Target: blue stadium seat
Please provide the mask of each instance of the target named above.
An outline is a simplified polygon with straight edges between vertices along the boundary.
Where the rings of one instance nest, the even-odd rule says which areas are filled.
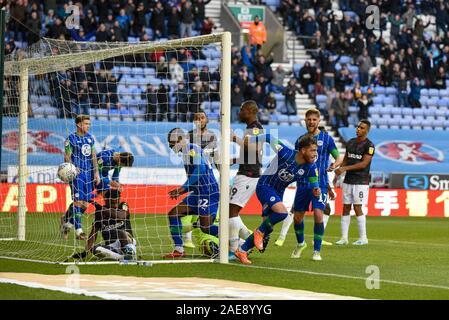
[[[426,88],[422,88],[420,91],[421,96],[429,96],[429,90]]]
[[[269,119],[271,123],[279,121],[278,120],[278,115],[276,114],[271,114],[269,117]]]
[[[410,125],[412,129],[421,130],[422,128],[422,124],[421,120],[416,119],[413,119],[410,121]]]
[[[377,122],[379,128],[382,129],[388,129],[388,119],[384,118],[379,118]]]
[[[373,92],[377,95],[381,94],[384,95],[386,94],[386,90],[385,87],[380,86],[376,86],[375,88],[374,86]]]
[[[427,101],[427,105],[430,106],[438,106],[439,102],[439,98],[437,97],[432,97]]]
[[[391,118],[387,120],[387,122],[388,126],[392,129],[399,129],[399,120],[397,119]]]
[[[326,95],[317,95],[316,98],[316,102],[318,103],[322,102],[326,102],[327,100],[327,99]]]
[[[399,121],[399,125],[401,126],[401,129],[409,129],[411,128],[410,125],[411,120],[409,119],[403,118]]]
[[[215,121],[219,120],[219,114],[215,112],[211,112],[208,116],[209,119],[211,120],[215,120]]]
[[[433,126],[435,130],[444,130],[444,126],[445,124],[443,120],[437,120],[433,121]]]
[[[412,113],[414,117],[415,115],[415,119],[418,116],[424,116],[424,110],[421,108],[416,108],[412,109]]]
[[[442,97],[449,97],[449,89],[445,88],[447,89],[440,89],[439,92],[439,96]]]
[[[395,97],[390,96],[386,96],[383,100],[383,104],[386,105],[394,105],[396,104],[396,100]]]
[[[346,64],[348,65],[352,63],[352,57],[348,56],[341,56],[339,62],[341,64]]]
[[[413,109],[411,108],[402,108],[402,115],[405,116],[412,116],[413,114]]]
[[[386,87],[386,93],[389,95],[396,95],[397,93],[397,89],[394,87]]]
[[[446,117],[447,113],[447,110],[446,110],[442,108],[438,108],[435,112],[435,116],[440,117],[438,116],[445,117]]]
[[[300,126],[301,124],[301,117],[298,115],[291,115],[293,116],[289,116],[289,121],[291,125],[293,125]]]
[[[215,112],[219,112],[220,111],[221,103],[218,101],[212,101],[211,103],[211,107]]]
[[[424,110],[424,114],[427,116],[435,116],[436,112],[439,109],[436,107],[431,106],[433,107],[429,107],[422,109]]]
[[[349,65],[348,68],[348,69],[350,72],[351,73],[356,75],[357,76],[358,76],[358,72],[359,70],[358,66],[353,65]]]
[[[383,104],[383,97],[385,96],[376,96],[374,97],[373,97],[372,101],[373,99],[373,102],[374,106]]]
[[[439,97],[439,90],[437,89],[430,88],[428,91],[428,95],[431,97]]]
[[[429,98],[428,96],[423,96],[421,95],[420,99],[420,103],[424,106],[426,106],[428,102]]]
[[[281,114],[279,115],[278,116],[278,122],[279,124],[284,123],[288,123],[289,121],[289,117],[290,116]]]
[[[402,115],[402,109],[398,107],[393,107],[391,110],[391,114],[394,115]]]

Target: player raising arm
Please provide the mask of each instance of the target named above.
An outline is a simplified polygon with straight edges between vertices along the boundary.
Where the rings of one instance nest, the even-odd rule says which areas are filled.
[[[350,215],[351,207],[353,206],[357,219],[359,234],[359,239],[352,244],[355,245],[367,245],[368,241],[366,233],[366,218],[362,209],[362,205],[366,205],[368,201],[370,174],[370,165],[375,152],[375,146],[367,137],[371,125],[368,120],[361,120],[356,129],[356,133],[357,137],[348,141],[345,156],[342,165],[335,172],[337,176],[346,173],[343,183],[343,214],[341,218],[341,226],[342,238],[335,244],[344,245],[348,244],[348,234],[350,222]]]
[[[181,128],[173,128],[168,134],[168,139],[169,147],[176,153],[182,153],[184,165],[187,177],[187,181],[181,186],[169,192],[169,196],[174,200],[184,194],[189,193],[189,195],[168,212],[168,216],[170,228],[170,232],[175,245],[174,251],[164,256],[164,258],[179,258],[185,256],[182,235],[182,226],[181,217],[188,215],[199,215],[199,226],[203,232],[214,236],[218,236],[218,226],[213,224],[215,220],[218,208],[219,198],[219,187],[213,173],[212,167],[202,149],[197,145],[189,143],[187,135]]]
[[[64,161],[74,164],[77,169],[78,173],[76,177],[70,184],[73,202],[69,207],[67,211],[61,219],[61,232],[63,239],[67,240],[69,231],[74,225],[77,240],[86,240],[86,236],[82,229],[81,217],[89,205],[89,202],[94,196],[93,192],[94,186],[100,183],[100,179],[94,144],[94,138],[89,132],[91,122],[89,115],[78,115],[75,120],[77,131],[69,135],[65,142],[65,150]]]
[[[303,177],[307,177],[314,194],[317,198],[321,194],[318,185],[318,174],[316,166],[314,162],[317,156],[317,145],[315,140],[309,135],[300,140],[298,152],[289,148],[277,139],[267,134],[257,137],[245,138],[245,145],[250,139],[250,143],[261,141],[267,141],[277,154],[268,167],[259,179],[256,188],[256,194],[263,208],[262,216],[264,220],[260,226],[249,236],[241,247],[235,251],[235,256],[244,264],[252,264],[247,255],[249,250],[255,246],[258,250],[263,250],[263,242],[264,238],[268,237],[273,230],[273,226],[286,218],[288,214],[287,209],[282,200],[285,189],[292,183]]]

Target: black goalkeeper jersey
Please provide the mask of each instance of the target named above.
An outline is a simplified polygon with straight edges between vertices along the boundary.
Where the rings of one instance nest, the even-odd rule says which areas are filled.
[[[362,159],[365,154],[367,155],[374,156],[375,151],[375,147],[373,143],[368,139],[358,142],[356,138],[352,138],[347,144],[346,149],[346,156],[347,160],[346,165],[353,165],[362,162]],[[344,183],[356,185],[368,185],[370,181],[370,164],[362,170],[351,171],[347,171],[345,176]]]
[[[123,238],[124,237],[119,235],[126,232],[133,236],[132,229],[130,221],[130,215],[128,205],[123,201],[116,210],[116,208],[110,208],[103,206],[95,211],[95,225],[96,229],[100,231],[104,240],[106,244],[112,243]],[[119,211],[126,214],[126,219],[117,219],[111,218],[112,214],[114,216],[118,213],[115,211]]]

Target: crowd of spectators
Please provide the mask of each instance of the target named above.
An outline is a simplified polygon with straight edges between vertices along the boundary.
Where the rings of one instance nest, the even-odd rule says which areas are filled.
[[[338,4],[344,15],[338,17],[329,0],[304,1],[294,0],[282,0],[279,10],[285,25],[295,33],[317,62],[314,66],[304,65],[298,75],[302,89],[314,96],[324,94],[328,97],[324,112],[335,128],[348,123],[349,106],[359,106],[358,117],[368,117],[374,86],[397,87],[397,104],[401,107],[420,107],[420,88],[446,89],[446,81],[449,77],[449,2],[440,0],[435,1],[425,0],[383,0],[365,1],[339,0]],[[365,11],[368,5],[378,5],[380,16],[379,29],[375,31],[368,29],[365,23],[369,17],[370,11]],[[431,23],[436,25],[436,32],[427,32]],[[351,64],[357,66],[358,70],[355,74],[350,71]],[[349,57],[349,61],[341,61],[342,56]],[[433,16],[432,21],[420,15]],[[389,38],[384,37],[388,26]]]

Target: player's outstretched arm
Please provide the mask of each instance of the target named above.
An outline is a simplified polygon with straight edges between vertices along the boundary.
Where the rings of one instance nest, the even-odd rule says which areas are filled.
[[[99,173],[99,171],[97,159],[95,148],[96,147],[92,146],[92,159],[94,171],[94,175],[95,185],[98,185],[101,181]]]

